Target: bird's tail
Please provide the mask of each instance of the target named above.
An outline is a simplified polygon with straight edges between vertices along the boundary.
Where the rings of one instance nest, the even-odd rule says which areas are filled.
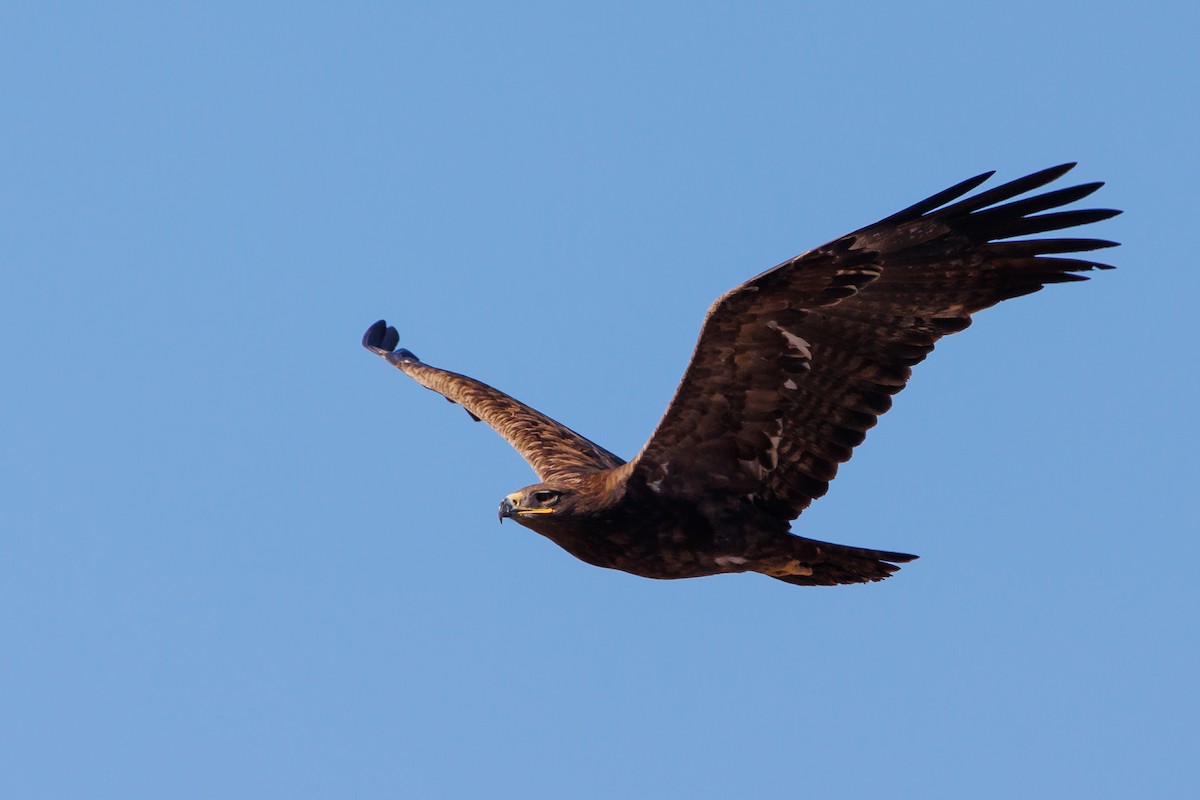
[[[786,539],[781,541],[778,553],[766,558],[757,559],[756,571],[794,585],[831,585],[872,582],[883,580],[901,568],[896,564],[915,560],[917,555],[868,549],[818,541],[788,534]]]

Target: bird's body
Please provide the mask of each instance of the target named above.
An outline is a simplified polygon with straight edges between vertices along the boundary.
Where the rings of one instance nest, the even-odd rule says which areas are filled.
[[[685,578],[732,572],[758,572],[798,585],[827,585],[882,580],[915,556],[825,543],[790,534],[790,521],[825,492],[840,463],[846,461],[940,337],[969,326],[973,312],[1050,284],[1085,279],[1077,272],[1108,266],[1089,259],[1061,258],[1058,254],[1087,252],[1115,244],[1097,239],[1011,239],[1099,221],[1119,212],[1100,209],[1038,214],[1085,197],[1101,185],[1088,184],[1007,202],[1062,176],[1073,164],[1046,170],[949,205],[991,175],[975,177],[861,230],[789,260],[730,291],[711,306],[691,361],[661,422],[639,454],[629,462],[484,383],[424,364],[407,350],[397,350],[398,333],[381,320],[367,331],[362,344],[423,384],[492,426],[528,460],[543,481],[507,496],[499,513],[541,534],[585,562],[651,578]]]
[[[904,562],[915,558],[911,555],[842,546],[791,535],[787,520],[754,504],[720,492],[699,498],[679,497],[657,491],[630,472],[628,465],[547,484],[534,485],[507,497],[500,513],[543,535],[579,559],[596,566],[620,570],[647,578],[673,579],[752,571],[803,584],[827,584],[882,579],[896,568],[887,562]],[[556,492],[552,513],[537,513],[536,492]],[[576,508],[586,509],[586,513],[573,513]]]

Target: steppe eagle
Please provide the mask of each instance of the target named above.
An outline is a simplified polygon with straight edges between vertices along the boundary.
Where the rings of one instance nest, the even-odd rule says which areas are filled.
[[[1087,279],[1080,272],[1111,267],[1087,257],[1063,257],[1115,246],[1115,242],[1089,238],[1017,238],[1098,222],[1120,213],[1109,209],[1050,211],[1090,195],[1103,184],[1090,183],[1014,200],[1061,177],[1075,165],[1066,163],[959,200],[990,177],[991,172],[971,178],[873,224],[782,263],[724,294],[709,309],[691,360],[662,419],[640,453],[628,462],[552,419],[475,379],[427,365],[399,344],[398,332],[381,320],[367,329],[362,345],[493,428],[528,461],[542,482],[507,495],[498,513],[540,533],[587,563],[651,578],[668,579],[755,571],[796,585],[829,585],[882,580],[915,556],[816,541],[789,533],[790,522],[826,491],[840,464],[846,461],[940,337],[966,329],[974,312],[1053,284]]]

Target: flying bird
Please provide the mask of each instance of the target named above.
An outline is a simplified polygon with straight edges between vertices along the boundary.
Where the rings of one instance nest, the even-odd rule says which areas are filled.
[[[477,380],[428,365],[401,347],[396,329],[380,319],[363,336],[364,347],[493,428],[524,457],[542,481],[507,495],[498,514],[536,531],[587,563],[650,578],[673,579],[753,571],[796,585],[832,585],[883,580],[916,556],[817,541],[790,533],[790,523],[819,497],[909,379],[912,367],[927,357],[941,337],[968,328],[973,313],[1051,284],[1085,280],[1081,272],[1112,267],[1081,255],[1117,244],[1093,238],[1018,238],[1094,223],[1121,213],[1112,209],[1054,210],[1092,194],[1102,183],[1090,183],[1019,198],[1060,178],[1075,165],[1067,163],[961,199],[992,176],[990,172],[971,178],[866,227],[781,263],[724,294],[710,306],[689,365],[662,419],[640,452],[629,462],[521,402]]]

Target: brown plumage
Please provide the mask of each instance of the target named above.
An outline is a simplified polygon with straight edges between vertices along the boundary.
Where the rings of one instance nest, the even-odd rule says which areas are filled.
[[[1105,209],[1047,212],[1090,195],[1103,184],[1091,183],[1012,200],[1062,177],[1074,164],[1042,171],[958,201],[993,173],[974,177],[876,223],[782,263],[723,295],[709,309],[693,357],[663,418],[640,453],[628,463],[562,425],[481,382],[427,365],[398,345],[398,332],[379,320],[364,334],[363,345],[496,430],[530,463],[542,482],[505,497],[499,514],[539,532],[586,562],[656,579],[754,571],[800,586],[881,581],[916,556],[819,542],[789,534],[789,522],[826,491],[839,465],[847,460],[940,337],[967,328],[974,312],[1050,284],[1087,279],[1077,273],[1109,266],[1090,259],[1060,257],[1110,247],[1115,242],[1082,238],[1016,239],[1100,221],[1120,212]]]

